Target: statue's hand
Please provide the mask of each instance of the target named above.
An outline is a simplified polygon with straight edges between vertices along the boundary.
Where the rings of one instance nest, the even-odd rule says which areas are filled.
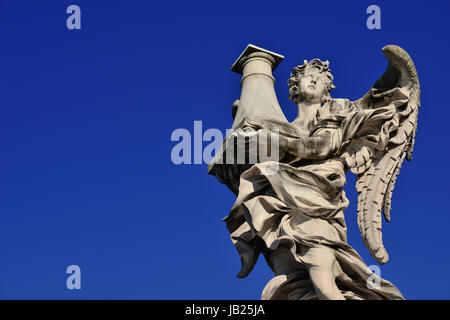
[[[345,161],[347,165],[353,173],[357,174],[361,174],[365,172],[370,167],[372,163],[372,159],[375,152],[374,148],[368,144],[364,142],[364,138],[356,138],[346,147],[344,152],[341,156]]]

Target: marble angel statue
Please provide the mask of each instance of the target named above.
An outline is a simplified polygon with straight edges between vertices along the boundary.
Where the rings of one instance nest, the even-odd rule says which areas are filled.
[[[283,60],[282,56],[250,44],[233,66],[232,70],[243,74],[241,98],[233,104],[234,129],[225,139],[222,147],[208,167],[209,172],[238,195],[230,213],[224,220],[241,258],[242,268],[237,277],[247,277],[261,253],[276,276],[266,284],[261,299],[404,299],[400,291],[390,282],[373,274],[360,256],[348,243],[344,211],[349,204],[342,187],[346,184],[346,172],[350,170],[357,175],[358,208],[357,221],[364,244],[378,263],[383,264],[390,259],[382,241],[382,216],[390,222],[391,198],[396,179],[404,159],[411,160],[420,102],[420,88],[416,69],[409,55],[401,47],[390,45],[382,49],[389,62],[386,71],[363,97],[355,101],[331,98],[330,91],[335,87],[328,62],[315,59],[295,67],[288,82],[290,99],[298,106],[298,116],[292,123],[286,120],[276,99],[272,70]],[[275,137],[279,148],[276,171],[268,174],[267,168],[274,165],[274,160],[242,164],[226,161],[224,157],[229,147],[235,148],[235,137],[258,137],[260,141],[269,142],[262,133]],[[368,279],[376,279],[377,285],[368,285]],[[226,144],[232,137],[234,143]]]

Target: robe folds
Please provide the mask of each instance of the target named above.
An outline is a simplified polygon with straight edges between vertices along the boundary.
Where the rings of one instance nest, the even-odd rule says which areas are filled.
[[[267,284],[262,293],[262,299],[318,299],[309,277],[306,266],[314,266],[324,252],[334,255],[337,265],[333,266],[337,285],[346,299],[404,299],[399,290],[390,282],[375,275],[364,262],[357,252],[347,243],[347,231],[343,211],[350,205],[343,188],[346,183],[345,175],[348,168],[345,161],[341,156],[346,145],[354,138],[364,139],[378,150],[384,149],[389,141],[389,134],[395,130],[399,123],[396,109],[408,100],[407,93],[398,88],[385,93],[386,106],[374,109],[359,109],[357,105],[345,99],[334,99],[321,108],[308,129],[308,135],[298,132],[293,124],[260,119],[245,119],[240,128],[275,130],[291,138],[290,150],[300,149],[302,154],[280,153],[280,162],[268,161],[254,164],[238,174],[239,184],[234,186],[237,198],[228,216],[224,218],[233,243],[241,256],[242,268],[238,276],[245,278],[253,268],[260,254],[264,255],[269,265],[273,269],[272,259],[273,255],[283,255],[291,267],[289,272],[277,274]],[[226,183],[231,174],[227,165],[217,167],[213,174],[221,181]],[[276,164],[276,170],[270,170]]]

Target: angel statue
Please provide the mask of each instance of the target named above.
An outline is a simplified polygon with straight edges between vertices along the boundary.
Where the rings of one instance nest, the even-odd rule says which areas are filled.
[[[267,283],[262,293],[261,299],[309,300],[314,299],[404,299],[400,291],[390,282],[373,273],[354,249],[348,244],[344,212],[349,203],[343,190],[346,180],[346,172],[350,170],[357,175],[358,208],[357,221],[364,244],[378,263],[383,264],[390,259],[382,242],[382,212],[386,220],[390,221],[391,197],[403,160],[411,160],[420,102],[420,88],[416,69],[409,55],[400,47],[393,45],[385,46],[382,51],[390,63],[386,71],[363,97],[355,101],[331,98],[330,91],[335,87],[328,62],[314,59],[294,68],[288,81],[289,97],[298,107],[298,117],[292,122],[287,121],[276,99],[272,72],[284,57],[250,44],[231,68],[242,75],[240,99],[233,104],[234,125],[208,167],[208,172],[225,184],[236,194],[237,198],[229,214],[224,220],[243,264],[238,277],[247,277],[261,253],[276,276]],[[226,155],[234,150],[243,151],[248,158],[249,139],[256,136],[261,143],[277,145],[277,160],[257,158],[255,163],[230,161]],[[269,170],[275,163],[276,170]]]

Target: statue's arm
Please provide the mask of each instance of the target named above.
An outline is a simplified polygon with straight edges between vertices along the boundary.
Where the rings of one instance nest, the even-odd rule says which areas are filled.
[[[306,159],[313,159],[320,160],[336,154],[341,143],[339,136],[338,128],[325,128],[311,137],[300,137],[302,138],[284,136],[280,135],[280,148],[282,151],[294,154],[299,157]]]

